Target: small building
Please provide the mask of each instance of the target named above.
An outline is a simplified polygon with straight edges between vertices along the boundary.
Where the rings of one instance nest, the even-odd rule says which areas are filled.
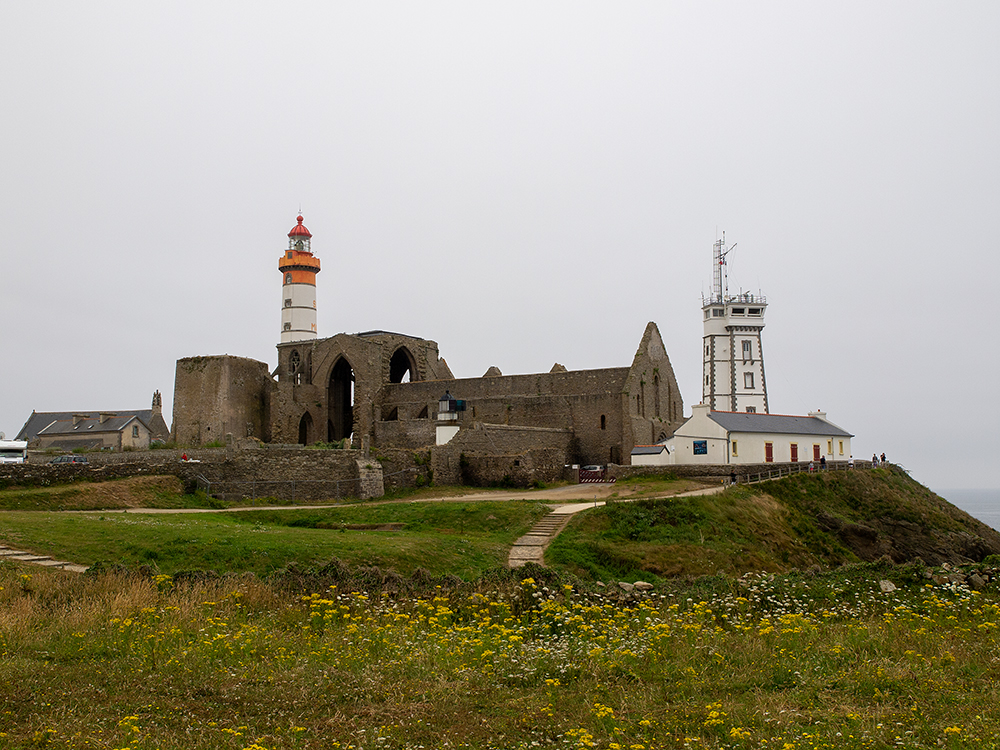
[[[796,462],[848,460],[851,456],[851,439],[853,435],[827,420],[824,412],[811,412],[806,416],[714,411],[705,403],[693,407],[692,416],[679,427],[670,438],[659,444],[661,451],[650,450],[658,446],[636,446],[632,452],[632,465],[713,464],[747,464]]]
[[[134,414],[121,415],[101,412],[94,418],[82,413],[74,415],[69,419],[60,419],[54,421],[37,433],[38,449],[59,448],[66,450],[84,449],[103,450],[145,449],[149,447],[152,433],[148,426]]]
[[[162,404],[160,392],[156,391],[153,396],[151,409],[141,410],[96,411],[78,412],[33,412],[17,435],[17,439],[27,441],[30,447],[40,449],[55,447],[70,450],[78,448],[123,450],[127,447],[137,449],[148,448],[152,440],[168,440],[169,429],[162,417]]]

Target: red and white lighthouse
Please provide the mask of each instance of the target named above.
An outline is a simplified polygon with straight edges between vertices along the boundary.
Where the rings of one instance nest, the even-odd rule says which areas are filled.
[[[297,224],[288,234],[289,242],[287,250],[280,260],[278,265],[283,277],[282,295],[281,336],[280,343],[284,343],[317,338],[316,287],[316,275],[320,270],[320,261],[311,252],[311,233],[303,224],[303,218],[300,214],[297,218]]]

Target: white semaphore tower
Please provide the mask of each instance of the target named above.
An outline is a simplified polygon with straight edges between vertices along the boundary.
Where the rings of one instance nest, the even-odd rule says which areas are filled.
[[[280,343],[284,343],[317,338],[316,285],[316,275],[320,270],[320,261],[311,253],[311,234],[303,224],[303,218],[300,214],[297,218],[297,224],[288,234],[289,242],[287,250],[280,260],[278,266],[283,276],[281,321],[282,325]]]
[[[736,245],[726,248],[724,238],[715,242],[713,255],[714,267],[712,296],[703,299],[704,330],[703,341],[703,403],[708,404],[711,410],[756,413],[769,413],[761,340],[766,304],[765,296],[741,292],[735,295],[729,295],[726,258]]]

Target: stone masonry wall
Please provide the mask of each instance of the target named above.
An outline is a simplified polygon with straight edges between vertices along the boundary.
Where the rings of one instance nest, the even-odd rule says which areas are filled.
[[[357,451],[293,449],[266,446],[258,449],[228,451],[224,449],[206,449],[139,451],[121,454],[87,453],[88,464],[53,465],[38,462],[50,458],[32,455],[27,465],[0,464],[0,486],[40,486],[76,480],[97,482],[139,475],[175,475],[182,479],[189,492],[196,487],[207,488],[211,494],[230,500],[271,496],[289,500],[333,500],[345,497],[371,498],[384,495],[381,464],[373,458],[366,458]],[[184,462],[179,459],[184,451],[194,461]]]
[[[462,416],[462,420],[511,426],[572,429],[578,438],[575,449],[580,454],[574,457],[578,462],[606,462],[614,449],[621,450],[623,435],[621,390],[628,372],[628,368],[607,369],[476,378],[385,385],[380,395],[382,412],[386,413],[396,408],[398,421],[416,420],[426,408],[428,414],[427,423],[433,425],[439,399],[447,388],[455,398],[466,401],[466,411]],[[375,435],[388,438],[393,434],[386,431]],[[529,444],[511,447],[521,450],[528,448]]]
[[[527,486],[540,482],[553,482],[561,478],[573,438],[572,430],[523,427],[475,423],[462,429],[449,443],[432,448],[432,464],[435,484],[470,484],[474,486],[504,485]]]
[[[182,358],[176,362],[172,436],[174,441],[183,445],[197,445],[224,440],[227,432],[238,438],[253,436],[266,442],[271,439],[269,405],[271,392],[275,386],[266,364],[255,360],[227,355]]]

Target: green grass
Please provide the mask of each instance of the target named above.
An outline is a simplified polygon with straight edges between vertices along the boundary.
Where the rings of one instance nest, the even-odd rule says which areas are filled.
[[[246,576],[198,582],[113,574],[74,576],[54,571],[30,571],[0,561],[0,748],[103,748],[211,750],[427,749],[522,750],[539,747],[655,750],[690,747],[717,750],[864,750],[883,747],[996,749],[1000,743],[1000,668],[997,664],[1000,599],[995,583],[977,594],[962,586],[927,584],[916,569],[863,565],[816,577],[754,575],[665,587],[642,601],[621,601],[610,595],[529,579],[497,588],[432,588],[422,596],[387,596],[327,588],[299,593]],[[888,577],[899,589],[885,594],[878,583]]]
[[[197,569],[221,572],[251,572],[262,576],[293,563],[300,567],[315,567],[336,558],[349,564],[389,568],[404,576],[421,567],[434,575],[450,574],[472,579],[485,569],[505,564],[511,544],[548,510],[534,502],[517,501],[504,503],[452,503],[361,505],[338,508],[191,514],[5,512],[0,520],[0,542],[87,566],[100,561],[131,566],[147,564],[164,573]],[[346,525],[405,524],[400,531],[349,529]]]
[[[135,477],[99,482],[82,481],[46,487],[30,488],[15,487],[0,490],[0,510],[46,510],[53,511],[114,509],[132,507],[161,508],[215,508],[224,507],[223,503],[208,497],[204,493],[188,494],[183,493],[180,480],[171,476],[158,477]]]

